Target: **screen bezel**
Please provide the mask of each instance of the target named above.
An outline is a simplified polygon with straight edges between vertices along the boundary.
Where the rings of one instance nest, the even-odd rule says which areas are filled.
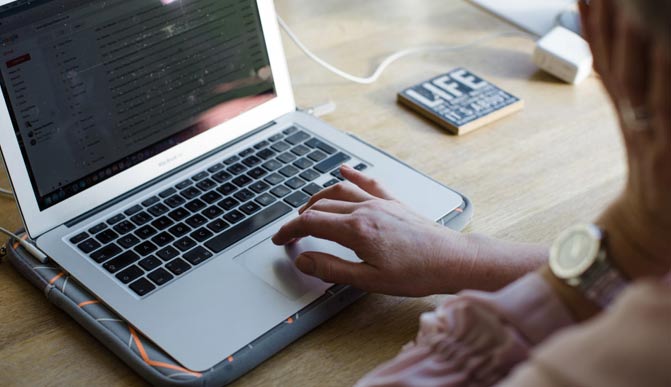
[[[295,103],[275,10],[273,0],[256,0],[276,88],[276,97],[271,100],[166,151],[128,169],[94,186],[48,208],[41,211],[16,137],[14,128],[5,97],[0,105],[0,146],[3,158],[28,235],[33,239],[52,229],[100,206],[154,179],[268,123],[281,116],[295,110]],[[5,5],[13,1],[0,1],[0,5]]]

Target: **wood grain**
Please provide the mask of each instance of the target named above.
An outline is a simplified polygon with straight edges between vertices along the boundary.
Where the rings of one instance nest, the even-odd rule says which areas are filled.
[[[333,99],[338,105],[338,111],[324,119],[337,127],[350,131],[442,182],[470,196],[477,212],[467,231],[485,233],[512,240],[548,243],[561,229],[577,221],[593,219],[619,193],[625,174],[622,147],[611,106],[596,76],[577,87],[566,85],[538,71],[531,62],[532,39],[521,35],[502,37],[483,45],[458,52],[435,53],[408,58],[392,66],[379,82],[370,86],[354,85],[331,75],[305,58],[291,43],[285,44],[297,100],[300,106],[311,106]],[[516,30],[461,1],[356,0],[277,0],[278,11],[311,48],[335,65],[357,74],[368,73],[379,59],[402,47],[432,43],[457,45],[495,33]],[[0,265],[0,385],[145,385],[144,381],[32,287],[6,263]],[[376,365],[394,355],[416,332],[419,313],[430,310],[444,295],[412,300],[370,294],[236,382],[234,386],[339,386],[351,384]],[[527,101],[524,111],[462,137],[452,136],[395,104],[396,92],[408,86],[461,65]],[[0,196],[0,224],[14,230],[21,225],[15,203]],[[0,185],[9,185],[3,173]]]

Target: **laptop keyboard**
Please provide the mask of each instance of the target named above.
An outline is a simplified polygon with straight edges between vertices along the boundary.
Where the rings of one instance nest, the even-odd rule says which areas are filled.
[[[338,167],[353,159],[348,154],[294,126],[236,154],[155,195],[147,198],[101,223],[79,232],[69,240],[72,244],[140,296],[144,296],[174,280],[198,265],[306,203],[312,195],[343,180]],[[326,174],[331,178],[321,185],[314,182]],[[369,166],[360,162],[355,168],[362,171]]]

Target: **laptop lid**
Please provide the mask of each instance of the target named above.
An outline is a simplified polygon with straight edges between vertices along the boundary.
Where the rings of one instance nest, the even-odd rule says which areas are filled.
[[[0,146],[27,230],[33,238],[251,131],[295,109],[291,86],[272,0],[21,0],[0,2],[0,82],[3,98],[0,108]]]

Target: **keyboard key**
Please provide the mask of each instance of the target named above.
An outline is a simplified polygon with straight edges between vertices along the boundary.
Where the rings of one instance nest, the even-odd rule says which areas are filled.
[[[322,173],[326,173],[338,167],[345,162],[351,159],[349,156],[341,152],[321,162],[315,166],[316,170]]]
[[[260,210],[261,208],[259,205],[254,202],[250,202],[243,204],[239,209],[243,212],[248,215],[250,215]]]
[[[337,150],[333,147],[325,143],[318,139],[314,138],[305,143],[306,145],[311,147],[312,148],[316,148],[330,155],[336,152]]]
[[[119,237],[119,235],[115,232],[112,230],[108,229],[103,231],[96,235],[96,239],[102,244],[105,245]]]
[[[292,144],[292,145],[296,145],[305,141],[311,138],[308,134],[302,131],[293,134],[285,139],[286,142]]]
[[[116,275],[116,278],[119,279],[122,283],[127,284],[135,280],[143,275],[144,271],[140,267],[133,265]]]
[[[282,202],[279,202],[259,212],[253,216],[243,221],[239,224],[223,232],[206,243],[205,246],[215,253],[219,253],[229,247],[292,211],[291,208]]]
[[[209,179],[204,179],[197,184],[197,187],[203,191],[204,192],[208,191],[211,189],[215,188],[217,185],[213,180]]]
[[[253,179],[259,179],[269,173],[264,169],[259,167],[252,169],[247,175]]]
[[[76,244],[80,243],[88,238],[88,234],[86,232],[82,232],[82,233],[76,235],[70,239],[70,241],[72,244]]]
[[[211,204],[221,199],[222,197],[221,195],[214,191],[210,191],[201,196],[200,199],[209,204]]]
[[[219,163],[218,163],[207,169],[209,173],[214,173],[218,172],[224,168],[224,165]]]
[[[222,183],[226,181],[232,177],[233,176],[229,173],[224,171],[221,171],[212,176],[213,179],[219,183]]]
[[[282,176],[276,173],[273,173],[264,179],[264,181],[271,185],[275,185],[279,184],[285,180],[286,179]]]
[[[180,275],[184,273],[190,269],[191,267],[188,263],[180,258],[178,258],[166,264],[165,267],[169,270],[174,274],[176,275]]]
[[[231,183],[226,183],[221,186],[222,187],[217,188],[217,191],[222,194],[222,195],[227,196],[231,194],[237,190],[237,187]]]
[[[262,167],[269,171],[274,171],[283,167],[283,166],[284,165],[276,160],[269,160],[269,161],[263,164]]]
[[[162,262],[159,259],[154,256],[150,256],[140,261],[139,264],[141,267],[147,271],[150,271],[160,266],[161,266]]]
[[[298,145],[291,149],[291,152],[296,155],[300,157],[305,155],[311,152],[311,149],[303,145]]]
[[[172,208],[176,208],[180,206],[186,202],[186,200],[182,197],[178,195],[174,195],[169,198],[165,200],[165,204]]]
[[[233,210],[224,216],[224,219],[228,221],[229,223],[234,224],[241,221],[244,217],[244,215],[240,212],[236,210]]]
[[[99,225],[94,226],[87,231],[91,234],[96,234],[107,228],[107,225],[104,223],[97,224]]]
[[[251,168],[261,163],[262,161],[261,159],[255,156],[250,156],[244,160],[243,161],[244,164]]]
[[[287,153],[289,152],[285,153],[284,153],[277,157],[278,158],[276,159],[285,164],[288,164],[296,160],[297,158],[297,156],[291,153]]]
[[[270,185],[262,181],[258,181],[254,183],[249,187],[249,188],[254,191],[254,192],[259,193],[263,192],[270,188]]]
[[[149,207],[159,202],[160,201],[159,197],[155,196],[152,197],[148,199],[147,199],[140,204],[145,207]]]
[[[160,250],[155,254],[164,261],[168,261],[176,257],[180,254],[178,250],[171,246],[169,246]]]
[[[156,286],[151,283],[151,282],[144,278],[142,278],[129,285],[129,287],[139,296],[143,296],[149,293],[155,289],[156,289]]]
[[[124,211],[124,214],[127,216],[131,216],[139,212],[143,209],[143,207],[139,205],[136,205]]]
[[[190,179],[186,179],[175,186],[177,190],[182,190],[193,184],[193,183]]]
[[[238,177],[234,179],[233,178],[233,183],[239,187],[243,187],[249,184],[253,181],[253,179],[246,175],[242,175]]]
[[[332,170],[331,175],[338,179],[342,181],[345,180],[341,173],[339,169],[337,169],[333,171]]]
[[[323,188],[313,183],[310,184],[303,188],[303,191],[307,193],[308,195],[312,196],[320,192]]]
[[[170,233],[176,237],[180,237],[186,234],[190,231],[191,231],[191,228],[185,224],[181,223],[179,223],[168,230]]]
[[[269,139],[270,142],[275,142],[280,140],[284,138],[284,135],[280,133],[276,134],[271,137]]]
[[[290,145],[285,142],[281,141],[283,142],[278,142],[272,145],[271,148],[276,152],[281,153],[286,151],[290,149],[291,147]]]
[[[252,148],[248,148],[239,153],[238,156],[244,158],[255,152],[256,151]]]
[[[332,179],[328,181],[323,185],[324,188],[328,188],[337,184],[341,182],[337,179]]]
[[[360,163],[354,167],[355,170],[362,171],[366,170],[368,167],[367,165],[363,163]]]
[[[209,219],[213,219],[218,217],[223,214],[223,212],[219,207],[215,206],[211,206],[201,212],[201,216],[202,215]]]
[[[164,199],[170,196],[171,196],[177,192],[176,189],[172,188],[169,188],[159,193],[159,196]]]
[[[170,234],[166,232],[162,232],[151,239],[151,241],[155,244],[160,247],[162,247],[173,242],[175,238]]]
[[[163,230],[173,225],[174,221],[169,218],[165,216],[164,216],[154,220],[151,224],[152,226],[158,230]]]
[[[107,222],[109,225],[113,225],[118,223],[125,219],[125,217],[123,214],[119,214],[107,220]]]
[[[134,248],[134,251],[138,253],[140,256],[145,257],[152,253],[158,249],[158,247],[151,242],[149,241],[145,241],[138,245]]]
[[[127,220],[124,220],[113,227],[115,231],[122,235],[123,235],[130,232],[136,228],[134,224]]]
[[[140,243],[140,238],[139,240],[136,236],[129,234],[124,236],[123,236],[117,240],[117,243],[123,247],[127,249],[139,243]]]
[[[147,277],[156,284],[156,285],[161,286],[165,284],[174,278],[175,277],[166,270],[162,268],[159,268],[148,275]]]
[[[196,187],[190,187],[180,192],[180,196],[181,195],[188,200],[190,200],[199,196],[203,193]]]
[[[249,190],[247,189],[242,189],[237,193],[233,196],[241,202],[245,202],[254,198],[255,194]]]
[[[224,161],[224,164],[229,165],[233,164],[240,160],[241,159],[237,156],[232,156]]]
[[[156,234],[157,232],[158,231],[149,225],[145,225],[137,230],[135,233],[136,236],[141,239],[146,239]]]
[[[140,226],[152,220],[152,216],[147,213],[143,211],[142,211],[131,217],[131,221],[137,225]]]
[[[281,173],[281,174],[287,177],[290,177],[295,175],[300,172],[298,169],[290,165],[288,165],[278,171]]]
[[[283,131],[284,134],[286,135],[290,135],[298,131],[298,128],[294,126],[291,127]]]
[[[131,251],[128,251],[112,259],[103,265],[104,268],[111,273],[115,273],[132,264],[138,261],[140,258],[137,254]]]
[[[311,197],[300,191],[296,192],[295,192],[286,198],[285,197],[285,201],[294,207],[297,208],[301,206],[309,201],[310,198]]]
[[[185,259],[194,266],[199,264],[212,257],[214,255],[206,249],[202,247],[196,247],[196,248],[184,254],[183,257]]]
[[[218,219],[213,221],[207,225],[208,228],[215,233],[219,233],[221,231],[225,229],[230,225],[221,219]]]
[[[286,181],[285,184],[289,187],[295,190],[300,188],[307,184],[306,183],[305,181],[297,177],[295,177]]]
[[[91,254],[91,257],[95,262],[100,263],[104,262],[122,252],[121,248],[114,244],[110,244],[102,248]]]
[[[263,149],[269,145],[269,142],[267,141],[262,141],[253,146],[257,150]]]
[[[208,239],[214,235],[211,231],[204,227],[201,228],[191,233],[190,236],[192,238],[198,242],[202,242]]]
[[[227,211],[232,209],[236,207],[236,206],[240,204],[236,199],[232,198],[229,197],[219,202],[217,205]]]
[[[238,163],[239,164],[235,164],[227,169],[227,171],[233,175],[237,176],[244,172],[248,168],[243,165]]]
[[[207,223],[208,220],[200,214],[196,214],[186,220],[186,223],[193,228],[196,228],[201,226]]]
[[[192,239],[189,237],[183,237],[174,243],[173,246],[175,247],[179,250],[183,252],[188,250],[196,246],[196,242]]]
[[[299,176],[303,179],[307,181],[312,181],[320,177],[321,175],[313,170],[311,169],[310,169],[301,173]]]
[[[277,199],[273,196],[267,193],[256,198],[256,202],[265,207],[275,202]]]
[[[179,221],[189,216],[190,214],[188,211],[182,208],[177,208],[179,209],[174,210],[167,215],[175,221]]]
[[[204,171],[197,174],[191,178],[193,181],[197,182],[204,179],[208,177],[210,175],[205,171]]]
[[[195,199],[185,205],[185,208],[193,212],[196,212],[201,210],[206,207],[206,204],[202,201],[198,199]]]
[[[87,254],[101,247],[100,243],[93,239],[88,239],[78,244],[77,247],[83,252]]]
[[[276,187],[270,191],[272,194],[279,198],[281,198],[291,193],[290,189],[283,185]]]
[[[160,203],[158,203],[148,209],[149,213],[150,213],[156,217],[162,216],[163,214],[167,213],[170,209],[166,206]]]
[[[303,158],[294,162],[293,165],[294,166],[300,169],[306,169],[311,167],[314,163],[311,161],[305,158]]]
[[[327,158],[329,156],[324,153],[324,152],[317,150],[308,155],[307,157],[313,161],[315,162],[319,162]]]
[[[276,154],[277,153],[270,149],[264,149],[256,154],[256,156],[264,160],[267,160],[276,155]]]

